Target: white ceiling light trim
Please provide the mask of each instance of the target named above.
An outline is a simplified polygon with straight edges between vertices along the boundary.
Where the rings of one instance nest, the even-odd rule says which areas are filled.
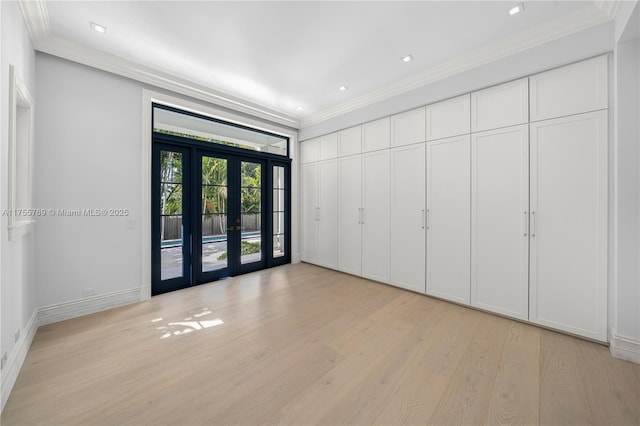
[[[412,61],[414,59],[412,55],[408,54],[410,55],[406,55],[401,58],[401,61],[406,63]]]
[[[342,85],[337,89],[340,91],[344,91],[348,90],[348,86],[344,85]]]
[[[492,62],[601,24],[610,21],[616,14],[586,6],[570,14],[562,16],[550,21],[511,36],[431,68],[427,71],[396,82],[325,110],[302,118],[300,123],[302,128],[317,124],[330,119],[368,106],[398,95]]]
[[[507,13],[508,13],[509,16],[513,16],[523,11],[524,9],[524,5],[521,3],[510,8]]]
[[[91,30],[92,30],[101,34],[106,34],[107,32],[107,27],[104,26],[96,23],[94,22],[90,22],[89,25]]]

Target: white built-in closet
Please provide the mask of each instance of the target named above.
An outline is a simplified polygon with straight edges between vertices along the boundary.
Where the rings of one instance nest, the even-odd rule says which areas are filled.
[[[607,57],[603,56],[453,98],[301,143],[302,260],[443,299],[598,340],[607,341]]]

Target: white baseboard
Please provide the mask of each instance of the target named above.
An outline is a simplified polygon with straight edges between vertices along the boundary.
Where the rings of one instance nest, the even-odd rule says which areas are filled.
[[[640,364],[640,340],[623,336],[617,334],[616,330],[612,329],[611,332],[610,351],[613,356],[624,360]]]
[[[30,318],[25,326],[24,331],[9,354],[7,360],[5,367],[0,374],[1,390],[1,399],[0,412],[3,410],[15,383],[37,330],[38,326],[38,309],[35,309]]]
[[[105,310],[141,301],[141,287],[99,295],[62,303],[39,308],[38,315],[39,325],[45,325]]]

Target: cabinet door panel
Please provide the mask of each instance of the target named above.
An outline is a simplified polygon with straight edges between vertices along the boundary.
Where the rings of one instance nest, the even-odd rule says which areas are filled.
[[[433,104],[426,107],[426,125],[427,133],[426,137],[427,141],[451,137],[470,133],[470,95],[466,94],[458,97]]]
[[[362,249],[361,238],[362,227],[361,222],[361,186],[362,178],[361,155],[341,158],[338,161],[338,191],[339,195],[338,212],[338,269],[344,272],[357,275],[361,275],[361,253]]]
[[[362,133],[363,135],[363,152],[369,152],[384,149],[388,149],[390,146],[390,117],[385,118],[364,124],[363,125]]]
[[[528,112],[529,101],[528,100],[528,78],[522,79],[481,90],[471,94],[471,132],[477,132],[527,123],[529,119]]]
[[[470,301],[470,185],[470,136],[466,135],[427,143],[427,250],[426,277],[427,294],[468,305]]]
[[[607,108],[608,103],[607,84],[607,55],[595,58],[549,71],[530,77],[531,121],[537,121]]]
[[[331,133],[320,138],[319,142],[318,159],[319,161],[336,158],[338,153],[338,138],[337,133]]]
[[[607,341],[607,275],[607,123],[606,110],[531,124],[531,199],[532,221],[531,252],[531,282],[530,297],[532,322],[603,341]]]
[[[357,126],[338,132],[338,156],[341,157],[357,154],[361,153],[362,137],[362,126]]]
[[[300,143],[300,148],[301,162],[304,164],[314,162],[316,162],[318,158],[318,144],[321,139],[310,139]]]
[[[367,278],[382,282],[389,283],[390,253],[390,178],[389,149],[363,155],[363,206],[362,275]]]
[[[391,261],[390,280],[393,285],[420,292],[425,294],[425,164],[425,144],[421,143],[391,150],[391,196],[390,257]]]
[[[319,178],[318,195],[319,204],[318,217],[318,263],[323,266],[335,269],[337,269],[338,252],[337,237],[337,206],[338,202],[337,179],[337,160],[334,159],[318,163],[318,174]]]
[[[318,223],[317,219],[318,197],[318,167],[316,162],[302,165],[302,185],[301,201],[302,209],[301,213],[302,227],[302,235],[301,260],[312,263],[317,263],[318,259]]]
[[[472,134],[472,255],[471,304],[477,307],[521,319],[528,319],[528,233],[527,226],[529,189],[528,124],[499,130]]]
[[[391,119],[391,124],[392,146],[397,147],[426,141],[426,128],[425,107],[392,116]]]

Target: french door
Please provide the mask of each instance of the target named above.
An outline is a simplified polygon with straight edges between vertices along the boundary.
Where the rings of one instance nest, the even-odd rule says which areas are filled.
[[[289,194],[289,163],[279,163],[266,159],[209,149],[161,143],[155,142],[153,151],[152,268],[152,294],[159,294],[289,262]]]

